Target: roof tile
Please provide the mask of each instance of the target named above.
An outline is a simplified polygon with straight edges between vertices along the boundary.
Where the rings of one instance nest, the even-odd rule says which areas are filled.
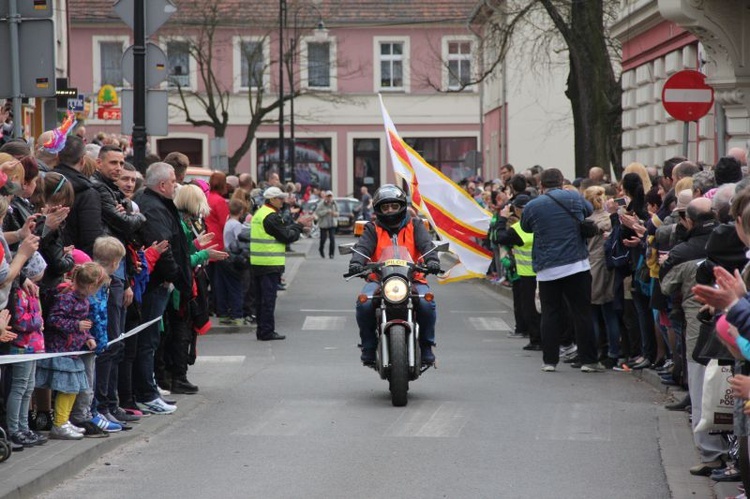
[[[328,27],[351,25],[396,25],[400,24],[463,23],[467,22],[479,0],[324,0],[305,2],[292,0],[287,2],[289,17],[297,13],[299,18],[306,17],[317,17],[317,12]],[[219,0],[216,5],[222,24],[237,25],[256,25],[270,26],[278,24],[279,7],[276,2],[265,0]],[[82,24],[120,21],[112,7],[114,2],[110,0],[68,0],[71,24]],[[205,18],[206,5],[213,5],[213,0],[173,0],[178,9],[170,23],[189,24],[199,22]]]

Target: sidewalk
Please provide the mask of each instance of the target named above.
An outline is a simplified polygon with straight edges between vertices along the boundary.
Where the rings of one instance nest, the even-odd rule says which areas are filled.
[[[660,453],[667,482],[673,498],[684,498],[688,497],[725,499],[723,498],[738,495],[737,486],[739,482],[717,483],[708,478],[693,476],[687,470],[701,461],[693,443],[693,436],[687,413],[668,411],[662,407],[657,410],[657,419]],[[663,385],[657,373],[650,369],[646,369],[629,373],[619,372],[611,374],[621,376],[630,376],[635,382],[648,384],[650,388],[664,394],[664,403],[682,399],[687,393],[681,389]],[[498,295],[503,304],[512,309],[512,288],[481,279],[480,284]]]
[[[178,402],[178,410],[170,415],[154,415],[145,417],[139,422],[132,425],[134,429],[113,434],[106,438],[85,439],[77,441],[50,440],[41,447],[26,448],[21,452],[13,453],[8,460],[0,464],[0,498],[22,499],[35,496],[54,487],[65,480],[74,476],[89,466],[96,460],[119,447],[140,439],[146,439],[183,417],[193,413],[206,402],[205,396],[196,395],[173,395]],[[292,251],[287,253],[287,263],[285,277],[287,284],[292,283],[304,258],[316,240],[304,238],[293,244]],[[254,334],[254,328],[221,326],[216,320],[210,334],[224,334],[231,333]],[[284,296],[283,290],[279,295]]]
[[[101,456],[123,445],[139,439],[147,438],[182,417],[192,413],[206,401],[201,395],[197,394],[188,396],[175,396],[178,401],[178,410],[170,415],[154,415],[145,417],[139,422],[132,425],[134,429],[113,434],[106,438],[85,439],[78,441],[51,440],[41,447],[27,448],[18,453],[13,453],[9,459],[0,465],[0,497],[18,499],[32,497],[45,491],[72,477],[87,467]]]

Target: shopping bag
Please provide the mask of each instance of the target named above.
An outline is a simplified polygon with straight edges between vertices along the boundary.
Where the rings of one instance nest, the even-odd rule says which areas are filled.
[[[701,403],[702,410],[700,421],[693,431],[733,431],[733,417],[734,399],[728,380],[732,375],[731,368],[727,366],[720,366],[717,360],[713,359],[707,364],[703,383],[703,395]]]

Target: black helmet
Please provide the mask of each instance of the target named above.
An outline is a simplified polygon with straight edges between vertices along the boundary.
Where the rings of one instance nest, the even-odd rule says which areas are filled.
[[[373,208],[378,221],[383,225],[390,228],[396,228],[402,223],[406,215],[407,199],[406,193],[397,186],[391,184],[387,184],[380,187],[375,193],[373,197]],[[400,209],[396,212],[385,214],[382,213],[381,206],[388,203],[399,203]]]

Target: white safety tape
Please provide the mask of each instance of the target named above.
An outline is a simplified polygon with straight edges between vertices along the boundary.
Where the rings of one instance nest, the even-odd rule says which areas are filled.
[[[28,361],[45,359],[57,357],[72,356],[80,356],[95,353],[92,351],[78,351],[76,352],[46,353],[28,354],[0,355],[0,365],[24,362]],[[123,340],[140,332],[163,318],[160,316],[150,321],[140,325],[119,336],[119,337],[108,342],[108,346]]]

